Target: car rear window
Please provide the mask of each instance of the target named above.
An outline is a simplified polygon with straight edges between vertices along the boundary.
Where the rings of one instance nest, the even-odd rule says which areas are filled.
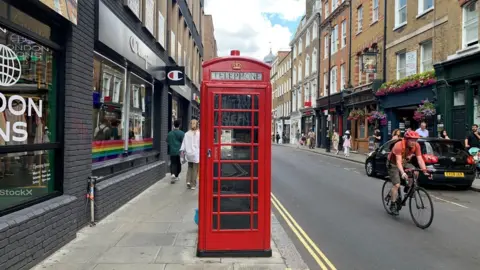
[[[422,142],[421,146],[422,148],[422,153],[427,154],[432,154],[438,156],[444,156],[461,155],[465,155],[469,156],[465,149],[461,143],[462,142],[445,140],[446,141],[426,141]]]

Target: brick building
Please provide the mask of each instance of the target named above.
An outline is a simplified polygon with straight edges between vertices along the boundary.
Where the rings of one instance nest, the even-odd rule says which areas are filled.
[[[287,143],[290,139],[290,129],[291,89],[291,71],[290,66],[291,64],[290,51],[278,51],[272,66],[271,72],[272,88],[273,89],[272,98],[273,102],[272,107],[274,111],[274,129],[272,129],[276,135],[277,132],[282,138],[282,143]]]
[[[350,55],[350,40],[349,36],[352,28],[350,28],[350,21],[352,5],[350,0],[324,0],[322,3],[322,16],[320,26],[320,45],[322,49],[320,56],[320,88],[316,106],[317,115],[319,116],[319,124],[320,128],[317,129],[317,135],[320,139],[322,147],[327,147],[325,138],[330,134],[327,131],[337,130],[342,135],[343,122],[342,91],[349,85]],[[326,111],[330,117],[329,122]]]
[[[2,56],[16,59],[8,70],[12,76],[0,81],[0,95],[18,105],[1,112],[6,120],[0,127],[3,131],[11,130],[13,124],[23,126],[27,135],[24,141],[13,143],[9,140],[17,135],[2,137],[0,147],[2,168],[0,189],[3,195],[0,201],[0,249],[6,251],[0,254],[0,269],[28,269],[76,237],[76,232],[88,223],[90,215],[86,197],[89,175],[99,177],[95,190],[95,219],[99,220],[114,211],[164,176],[167,171],[167,147],[165,141],[172,118],[181,119],[185,129],[192,114],[193,95],[199,86],[203,49],[201,37],[203,1],[176,1],[174,5],[161,0],[129,1],[104,0],[60,1],[60,9],[52,9],[52,1],[26,1],[0,0],[0,49]],[[185,86],[168,87],[160,74],[151,72],[150,68],[177,64],[185,66],[187,77]],[[24,104],[32,107],[31,113],[18,116],[13,114],[25,108]]]
[[[378,0],[367,1],[357,0],[352,0],[352,18],[351,23],[352,29],[350,62],[351,60],[350,77],[350,86],[344,93],[343,99],[344,105],[344,128],[351,131],[352,141],[352,150],[364,153],[370,151],[368,138],[372,136],[375,128],[375,124],[369,123],[366,116],[373,111],[377,110],[377,102],[372,90],[375,81],[375,86],[382,82],[384,77],[383,70],[384,56],[384,28],[385,18],[384,14],[385,2]]]
[[[317,101],[319,74],[319,60],[321,50],[319,42],[319,28],[321,8],[320,1],[306,1],[306,11],[305,15],[302,19],[290,44],[292,51],[291,57],[292,61],[292,97],[291,130],[290,134],[291,138],[295,138],[297,132],[307,134],[310,129],[316,129],[317,125],[317,119],[314,109]],[[291,141],[296,144],[296,139]]]
[[[388,83],[381,87],[376,93],[380,98],[380,109],[384,111],[388,121],[383,128],[384,139],[390,138],[392,129],[418,128],[420,121],[426,121],[431,136],[436,136],[437,130],[437,122],[436,117],[423,118],[415,116],[415,112],[422,101],[435,102],[437,98],[433,90],[434,88],[435,75],[432,64],[446,60],[449,55],[453,55],[460,47],[462,39],[461,35],[462,23],[458,18],[462,18],[462,9],[457,1],[439,0],[437,1],[397,1],[393,4],[387,6],[387,35],[386,49],[387,67],[386,78]],[[392,91],[395,87],[398,91]]]
[[[207,61],[218,56],[217,45],[217,44],[214,33],[214,27],[212,15],[204,15],[202,37],[202,39],[204,47],[204,56],[202,60]]]

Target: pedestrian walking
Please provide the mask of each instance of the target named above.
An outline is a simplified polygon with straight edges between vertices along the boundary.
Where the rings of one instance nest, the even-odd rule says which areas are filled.
[[[392,133],[392,140],[396,140],[401,139],[401,130],[399,129],[395,129]]]
[[[315,147],[315,132],[314,134],[313,129],[310,129],[309,133],[308,134],[308,140],[309,140],[308,144],[310,149],[314,149]]]
[[[374,137],[374,144],[375,150],[379,148],[380,147],[381,139],[382,139],[380,130],[378,128],[376,129],[375,129],[373,137]]]
[[[180,125],[180,121],[175,119],[174,124],[174,129],[168,133],[166,141],[168,148],[168,154],[170,157],[170,162],[171,184],[175,183],[178,179],[179,175],[181,171],[180,148],[184,139],[185,133],[179,129]]]
[[[299,148],[301,144],[301,135],[300,130],[297,130],[295,137],[296,139],[297,148]]]
[[[276,143],[279,144],[280,136],[278,132],[276,134]]]
[[[449,140],[450,139],[447,133],[446,129],[443,129],[440,134],[440,138],[441,138]]]
[[[339,152],[339,144],[340,138],[338,133],[335,129],[332,135],[332,141],[334,150],[336,153],[337,155]]]
[[[350,131],[348,129],[345,133],[345,135],[343,137],[344,142],[343,143],[344,153],[345,157],[349,157],[350,153],[351,141]]]
[[[200,132],[198,128],[198,121],[194,119],[190,121],[190,130],[186,133],[181,146],[180,151],[184,153],[183,155],[186,162],[188,162],[187,176],[186,179],[187,188],[191,189],[195,189],[197,185],[197,180],[199,165],[199,156],[200,136]]]

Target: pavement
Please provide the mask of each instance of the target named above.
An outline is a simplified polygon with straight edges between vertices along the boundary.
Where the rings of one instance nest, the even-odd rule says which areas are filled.
[[[272,250],[273,256],[269,258],[200,258],[196,257],[197,232],[198,228],[193,219],[198,200],[198,190],[186,190],[183,172],[180,180],[172,185],[169,178],[165,178],[158,182],[115,212],[99,222],[95,227],[86,227],[77,233],[78,237],[31,270],[158,270],[199,269],[219,270],[224,269],[254,269],[283,270],[288,268],[301,270],[308,269],[296,248],[283,228],[272,212]]]
[[[319,148],[309,149],[308,147],[304,146],[297,148],[297,146],[296,145],[288,144],[273,144],[277,146],[289,147],[298,149],[315,153],[336,158],[350,161],[362,164],[365,164],[366,156],[367,158],[366,154],[351,153],[349,157],[344,156],[342,151],[341,151],[337,154],[334,152],[326,152],[324,148]],[[471,189],[475,191],[480,192],[480,179],[476,179],[473,183]]]
[[[287,230],[310,269],[325,269],[320,267],[310,250],[319,250],[314,254],[323,254],[334,266],[327,269],[357,269],[361,270],[408,269],[436,270],[447,269],[479,269],[480,261],[480,197],[477,192],[470,190],[460,191],[446,188],[428,189],[434,203],[435,215],[432,225],[428,229],[423,230],[415,226],[409,214],[408,207],[401,210],[399,217],[392,217],[385,212],[380,197],[381,190],[384,180],[366,176],[363,164],[305,151],[284,147],[272,146],[272,193],[301,228],[312,242],[306,245],[296,238],[296,233],[292,230]],[[290,223],[282,219],[281,224]]]

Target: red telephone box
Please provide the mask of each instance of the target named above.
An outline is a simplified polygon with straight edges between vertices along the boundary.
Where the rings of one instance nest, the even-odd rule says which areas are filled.
[[[271,100],[270,66],[254,59],[240,56],[240,51],[232,51],[231,56],[212,59],[203,63],[203,80],[201,88],[201,124],[200,154],[199,221],[197,257],[271,257],[271,194]]]

